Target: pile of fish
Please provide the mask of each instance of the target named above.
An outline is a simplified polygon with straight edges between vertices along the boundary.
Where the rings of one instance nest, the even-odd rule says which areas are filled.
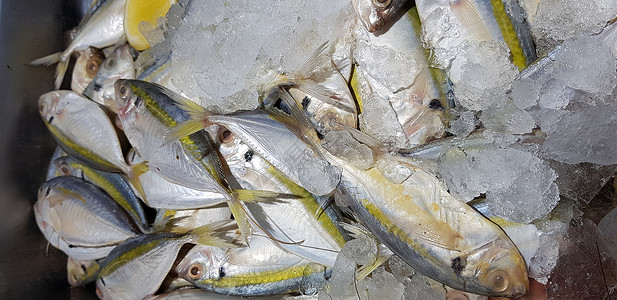
[[[257,296],[310,297],[322,299],[457,299],[518,298],[530,292],[530,278],[546,284],[557,259],[557,242],[572,218],[559,214],[560,206],[559,166],[584,162],[610,166],[617,163],[594,156],[595,139],[579,136],[574,146],[555,137],[570,116],[607,108],[614,111],[617,30],[610,20],[617,16],[617,7],[597,4],[606,19],[578,37],[546,32],[545,1],[431,0],[384,0],[260,2],[226,1],[180,1],[172,6],[165,21],[144,34],[153,47],[140,53],[125,42],[123,24],[125,0],[96,1],[65,51],[32,61],[36,64],[57,64],[55,87],[59,90],[72,55],[78,55],[72,74],[71,89],[51,91],[39,97],[40,116],[58,144],[34,208],[37,223],[48,242],[68,255],[67,274],[72,287],[94,282],[100,299],[171,299],[175,297]],[[602,69],[591,70],[589,81],[576,85],[560,73],[590,71],[576,63],[576,37],[594,46],[612,78],[606,85],[595,83]],[[578,123],[578,133],[593,131]],[[601,181],[613,175],[613,169]]]

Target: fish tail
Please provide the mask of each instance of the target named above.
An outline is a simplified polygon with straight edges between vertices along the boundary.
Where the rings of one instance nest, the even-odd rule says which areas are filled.
[[[149,171],[149,168],[146,161],[145,161],[132,166],[131,166],[127,175],[128,180],[135,188],[144,201],[146,202],[146,196],[142,185],[139,179],[139,176]]]
[[[255,203],[255,202],[266,203],[276,203],[285,202],[284,198],[294,198],[298,196],[287,194],[282,194],[274,192],[261,190],[238,190],[233,190],[232,194],[233,198],[228,203],[231,211],[238,225],[242,238],[248,246],[248,237],[252,230],[252,224],[254,224],[273,240],[275,241],[285,243],[275,238],[265,229],[260,226],[257,221],[250,216],[242,202]]]
[[[189,120],[180,123],[176,126],[169,128],[164,135],[163,140],[164,140],[163,145],[168,144],[198,131],[210,125],[208,118],[212,113],[208,111],[205,108],[190,100],[186,99],[174,99],[179,103],[178,106],[189,114],[190,116]]]
[[[221,236],[221,233],[227,231],[226,226],[227,228],[231,221],[225,220],[221,221],[215,222],[192,229],[186,233],[190,236],[190,242],[198,244],[219,247],[223,247],[227,248],[231,247],[235,247],[235,245]]]
[[[241,235],[241,239],[248,245],[248,237],[252,231],[252,226],[249,220],[249,216],[244,206],[236,197],[235,197],[227,202],[231,212],[236,222]]]
[[[60,61],[63,52],[59,52],[52,54],[32,61],[28,64],[35,66],[38,65],[42,65],[49,66],[56,63]]]
[[[391,251],[384,245],[376,241],[378,247],[378,251],[374,261],[366,265],[361,266],[357,271],[356,276],[356,280],[359,281],[365,278],[370,274],[378,267],[388,260],[394,253]]]
[[[59,89],[61,85],[68,67],[69,62],[68,59],[66,60],[60,60],[57,65],[56,69],[55,88],[57,90]]]

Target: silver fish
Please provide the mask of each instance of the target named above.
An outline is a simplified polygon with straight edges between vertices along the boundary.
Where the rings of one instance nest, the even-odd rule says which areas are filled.
[[[141,188],[138,179],[139,174],[143,173],[148,167],[144,164],[129,166],[125,161],[115,129],[104,110],[97,104],[71,91],[53,91],[42,95],[39,99],[39,112],[45,124],[61,148],[70,155],[96,169],[111,172],[120,172],[127,175],[127,179],[141,192]]]
[[[125,44],[116,48],[113,52],[102,64],[95,76],[83,92],[83,94],[92,100],[106,107],[112,111],[116,112],[114,97],[114,84],[119,79],[135,79],[135,72],[134,63],[129,44]]]
[[[223,223],[215,223],[194,229],[182,234],[165,232],[155,233],[135,237],[117,246],[101,263],[101,269],[96,281],[96,292],[100,299],[141,299],[156,292],[174,263],[180,249],[185,243],[196,243],[227,247],[232,245],[214,235]]]
[[[61,171],[60,170],[56,168],[56,166],[54,162],[57,158],[68,155],[62,150],[62,148],[58,146],[57,146],[53,154],[52,155],[45,180],[45,181],[49,181],[51,179],[55,177],[61,176],[63,175]]]
[[[232,248],[230,249],[197,245],[189,251],[176,268],[177,274],[200,288],[222,294],[243,296],[272,295],[293,292],[315,293],[326,281],[330,276],[331,270],[322,266],[303,259],[280,249],[267,238],[253,235],[249,237],[251,247]]]
[[[420,37],[420,24],[416,9],[412,8],[405,13],[386,33],[376,36],[356,27],[356,45],[353,55],[356,62],[356,68],[352,81],[361,110],[360,127],[363,131],[383,143],[402,148],[414,147],[444,136],[448,115],[447,109],[451,106],[449,99],[453,94],[445,72],[430,67],[427,51],[423,47]],[[382,124],[389,124],[385,129]],[[393,131],[390,127],[397,128]]]
[[[361,170],[335,156],[325,153],[329,160],[344,169],[340,187],[346,202],[358,217],[379,240],[415,269],[425,275],[451,287],[482,295],[518,297],[528,292],[528,281],[526,263],[517,248],[502,230],[463,202],[449,194],[443,184],[434,176],[396,157],[402,165],[413,172],[402,184],[396,184],[386,179],[377,168]]]
[[[83,20],[75,37],[65,50],[33,61],[29,64],[34,65],[50,65],[58,63],[56,71],[55,89],[59,89],[68,66],[70,57],[73,52],[85,49],[90,46],[98,48],[104,48],[113,45],[124,36],[124,20],[125,0],[107,0],[95,9],[93,13]]]
[[[130,184],[119,174],[101,171],[91,168],[84,164],[76,160],[69,157],[60,157],[53,162],[63,175],[81,178],[96,185],[102,189],[118,203],[131,217],[135,222],[144,232],[148,225],[145,214],[138,197],[132,189]]]
[[[343,220],[341,214],[328,204],[329,197],[315,197],[308,192],[285,177],[269,163],[256,153],[240,139],[232,135],[220,140],[225,135],[219,135],[219,151],[229,167],[231,173],[244,189],[266,190],[279,193],[294,194],[298,198],[284,203],[245,203],[253,222],[257,223],[260,228],[267,228],[269,236],[278,241],[280,247],[303,258],[327,266],[333,266],[338,253],[348,237],[337,224]],[[225,131],[225,127],[218,130]]]
[[[136,226],[128,215],[115,201],[94,185],[76,177],[68,176],[61,176],[52,179],[42,185],[39,190],[38,199],[34,206],[34,211],[38,226],[50,243],[54,246],[62,250],[69,256],[79,260],[90,260],[104,257],[117,244],[128,238],[135,236],[141,233],[140,229]],[[79,251],[88,248],[83,253]]]

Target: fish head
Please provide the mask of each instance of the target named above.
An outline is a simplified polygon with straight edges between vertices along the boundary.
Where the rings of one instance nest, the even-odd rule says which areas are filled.
[[[100,269],[100,265],[95,261],[97,260],[87,261],[77,260],[69,257],[67,261],[67,277],[68,281],[71,286],[80,286],[89,282],[92,278],[98,271]]]
[[[59,113],[61,113],[66,103],[60,100],[64,95],[66,91],[53,91],[44,94],[40,96],[38,102],[38,106],[39,112],[42,118],[49,123],[53,122],[53,118],[57,117]]]
[[[396,16],[407,2],[406,0],[352,0],[352,4],[360,20],[366,29],[370,32],[377,32],[386,24]]]
[[[102,63],[105,58],[103,51],[97,48],[93,47],[89,47],[82,52],[76,62],[73,72],[71,86],[72,90],[78,93],[82,93],[91,82],[97,74]]]
[[[132,115],[139,109],[143,107],[143,101],[135,92],[136,87],[131,84],[129,80],[120,79],[115,82],[114,88],[115,90],[115,103],[117,110],[117,115],[120,120],[123,120]]]
[[[62,175],[67,176],[82,177],[82,173],[79,169],[76,162],[69,157],[67,156],[62,156],[53,161],[56,168],[56,169],[60,171]]]
[[[202,245],[196,245],[191,249],[181,261],[176,268],[177,274],[181,277],[192,283],[198,282],[210,279],[216,279],[220,278],[219,269],[217,266],[221,264],[217,254],[223,250],[215,247]]]
[[[529,283],[526,264],[524,259],[516,247],[507,236],[504,235],[481,247],[473,252],[465,258],[465,264],[464,269],[461,273],[461,276],[466,277],[466,290],[473,293],[510,298],[517,298],[527,294],[529,287]]]
[[[96,102],[105,106],[114,112],[118,112],[114,98],[115,82],[119,79],[135,79],[135,73],[133,57],[131,53],[130,45],[126,44],[115,49],[112,53],[102,64],[98,73],[88,86],[84,91],[84,94]]]

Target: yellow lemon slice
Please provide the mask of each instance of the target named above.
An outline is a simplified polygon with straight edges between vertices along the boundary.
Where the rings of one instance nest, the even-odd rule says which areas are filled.
[[[124,24],[125,32],[128,43],[137,50],[144,50],[150,48],[150,45],[148,41],[140,31],[140,23],[145,22],[149,24],[142,24],[141,28],[156,28],[158,18],[165,18],[168,11],[172,4],[176,3],[178,0],[126,0]]]

